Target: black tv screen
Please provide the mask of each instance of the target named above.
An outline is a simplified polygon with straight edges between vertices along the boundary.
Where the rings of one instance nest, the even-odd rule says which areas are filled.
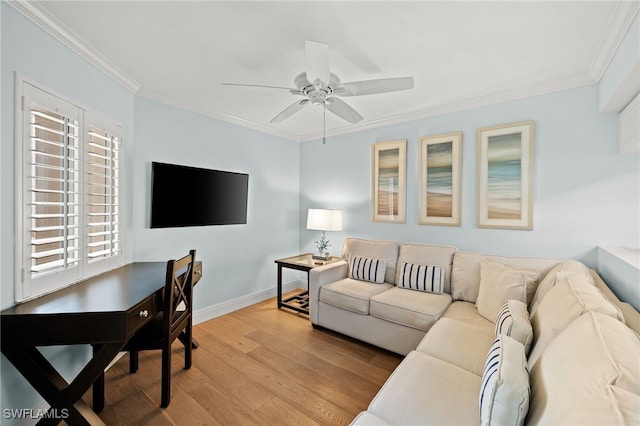
[[[247,224],[248,174],[230,172],[155,162],[152,162],[151,228],[241,224]]]

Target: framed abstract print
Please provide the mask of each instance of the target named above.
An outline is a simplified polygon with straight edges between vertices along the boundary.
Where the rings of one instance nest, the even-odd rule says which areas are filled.
[[[461,206],[461,154],[462,132],[452,133],[419,138],[419,223],[427,225],[437,225],[460,226]]]
[[[377,222],[405,223],[406,219],[406,140],[373,143],[372,158],[372,221]]]
[[[534,156],[534,121],[528,121],[498,126],[478,129],[477,134],[477,153],[478,157],[477,174],[477,215],[478,227],[490,228],[533,229],[533,178]]]

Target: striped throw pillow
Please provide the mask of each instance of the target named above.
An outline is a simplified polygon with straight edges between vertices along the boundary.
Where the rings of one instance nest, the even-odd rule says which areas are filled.
[[[479,398],[480,419],[482,425],[523,425],[528,412],[530,395],[529,376],[523,345],[508,336],[498,336],[490,348],[484,368]]]
[[[400,276],[398,284],[399,287],[427,292],[434,293],[444,293],[444,271],[442,267],[436,266],[421,265],[401,262],[400,267]]]
[[[532,326],[530,322],[526,304],[517,300],[508,300],[501,308],[497,316],[495,326],[495,331],[496,337],[502,335],[508,336],[520,342],[525,348],[525,355],[529,353],[533,337],[533,333]]]
[[[356,280],[378,283],[383,283],[385,277],[386,265],[385,260],[369,258],[359,256],[355,256],[350,259],[349,272],[349,277]]]

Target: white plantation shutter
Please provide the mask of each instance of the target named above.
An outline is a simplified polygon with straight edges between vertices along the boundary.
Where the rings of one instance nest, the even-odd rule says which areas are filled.
[[[16,262],[16,302],[46,293],[122,264],[120,205],[120,173],[122,145],[121,128],[113,123],[36,87],[28,82],[19,81],[19,108],[22,118],[16,137],[16,182],[17,186],[16,219],[17,239]]]
[[[88,239],[87,243],[88,251],[87,256],[90,263],[120,254],[121,250],[120,233],[121,229],[120,218],[120,196],[119,192],[121,145],[120,129],[113,125],[111,130],[92,125],[89,118],[87,129],[87,160],[86,164],[87,172],[87,215]]]
[[[34,104],[30,112],[31,123],[29,173],[29,189],[31,249],[31,270],[32,277],[58,270],[76,266],[79,261],[80,240],[79,205],[80,199],[79,176],[80,171],[78,121],[53,112]]]

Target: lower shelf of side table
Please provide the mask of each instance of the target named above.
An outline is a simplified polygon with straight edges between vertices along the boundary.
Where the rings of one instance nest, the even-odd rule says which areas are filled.
[[[309,294],[306,290],[286,298],[281,301],[281,306],[290,309],[309,315]]]

